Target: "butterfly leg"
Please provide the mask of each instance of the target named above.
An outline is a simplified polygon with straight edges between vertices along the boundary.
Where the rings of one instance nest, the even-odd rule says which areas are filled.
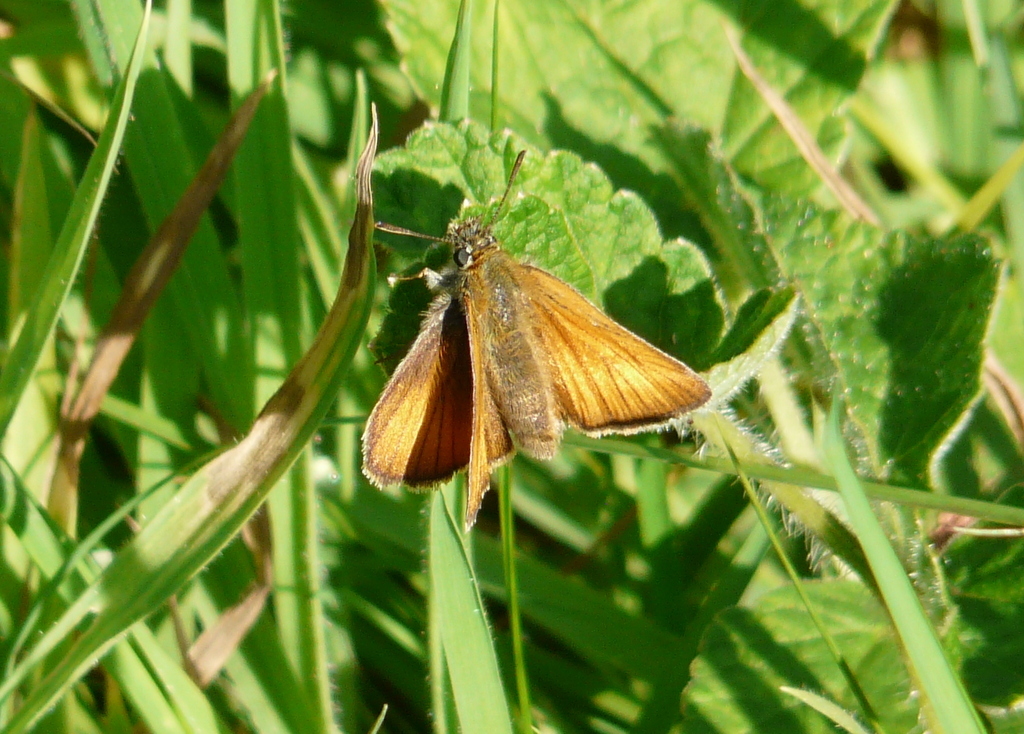
[[[439,272],[429,268],[424,268],[416,274],[408,276],[389,275],[388,280],[389,285],[393,287],[398,282],[422,279],[432,293],[446,292],[451,293],[455,292],[457,282],[461,275],[458,271],[445,271]]]
[[[410,281],[419,279],[423,279],[431,290],[435,290],[432,284],[436,285],[440,283],[442,279],[442,275],[429,268],[425,268],[413,275],[403,276],[393,273],[388,276],[388,284],[393,287],[399,282]]]

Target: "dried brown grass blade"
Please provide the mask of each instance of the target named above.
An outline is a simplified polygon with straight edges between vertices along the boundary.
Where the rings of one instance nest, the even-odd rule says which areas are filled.
[[[760,94],[798,149],[801,155],[818,174],[844,208],[853,216],[876,226],[880,226],[880,221],[872,209],[838,173],[790,105],[760,74],[752,61],[742,48],[734,29],[726,27],[725,33],[742,72]]]
[[[996,404],[1006,423],[1013,433],[1019,447],[1024,448],[1024,396],[1016,382],[997,359],[993,353],[989,352],[986,356],[983,373],[983,383]]]
[[[216,678],[230,657],[237,649],[259,617],[264,607],[273,583],[272,549],[269,516],[263,505],[242,530],[242,539],[254,558],[256,574],[256,580],[242,601],[229,608],[190,645],[188,632],[181,618],[176,596],[171,596],[168,602],[177,643],[186,673],[199,686],[205,688]]]
[[[986,355],[982,375],[983,384],[1015,438],[1019,447],[1024,447],[1024,395],[1017,383],[990,350]],[[937,525],[930,535],[933,544],[941,551],[956,535],[968,532],[977,522],[977,518],[946,512],[939,514]],[[1010,532],[1020,532],[1017,528]]]
[[[264,608],[271,588],[268,583],[254,585],[244,599],[224,612],[214,625],[205,630],[188,651],[186,668],[200,687],[206,687],[214,680],[258,619]]]
[[[65,528],[74,528],[77,513],[79,466],[88,429],[151,309],[180,263],[186,247],[207,207],[219,188],[260,102],[277,75],[273,71],[235,112],[201,168],[170,214],[164,220],[129,272],[120,298],[98,340],[92,360],[70,409],[62,416],[60,446],[51,489],[51,513]]]

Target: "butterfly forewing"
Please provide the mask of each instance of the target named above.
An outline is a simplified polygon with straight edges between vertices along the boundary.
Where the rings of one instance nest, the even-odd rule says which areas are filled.
[[[423,322],[419,335],[389,381],[369,418],[363,436],[364,472],[376,485],[383,486],[403,483],[413,486],[429,486],[446,480],[469,463],[472,431],[473,395],[469,341],[465,320],[459,302],[440,297],[432,305]]]
[[[710,397],[710,390],[702,378],[684,364],[657,349],[610,319],[568,284],[537,268],[523,265],[519,276],[531,298],[536,315],[534,332],[548,358],[559,406],[566,423],[588,434],[629,433],[660,427],[705,403]]]

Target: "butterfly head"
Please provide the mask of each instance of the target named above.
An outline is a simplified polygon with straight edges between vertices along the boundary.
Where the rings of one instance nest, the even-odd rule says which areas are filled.
[[[504,208],[513,184],[522,164],[526,150],[519,153],[513,165],[506,188],[497,206],[485,221],[482,216],[476,216],[464,221],[451,223],[444,240],[451,243],[454,249],[453,258],[456,266],[461,270],[466,270],[472,266],[478,255],[497,246],[497,242],[492,233],[492,224]]]
[[[486,220],[481,216],[472,217],[466,220],[451,223],[445,236],[441,238],[416,232],[406,228],[382,222],[375,222],[376,229],[386,232],[425,239],[453,246],[453,260],[460,272],[469,269],[482,253],[497,247],[497,242],[492,232],[492,224],[503,209],[526,153],[525,149],[519,153],[514,164],[504,193],[497,206]]]
[[[497,246],[497,242],[493,235],[490,223],[484,223],[480,216],[459,222],[452,222],[444,240],[451,243],[453,247],[453,259],[456,266],[461,270],[470,268],[479,254],[484,251]]]

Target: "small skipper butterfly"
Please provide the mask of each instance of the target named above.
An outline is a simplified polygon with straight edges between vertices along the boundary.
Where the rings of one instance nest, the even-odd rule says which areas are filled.
[[[436,295],[424,317],[416,340],[389,380],[367,422],[363,436],[363,473],[377,486],[429,487],[448,480],[457,472],[468,467],[467,530],[474,522],[493,469],[511,457],[516,447],[537,459],[550,459],[557,452],[566,425],[591,436],[660,430],[708,401],[712,392],[699,374],[611,320],[569,284],[536,267],[519,262],[503,251],[492,234],[492,222],[504,206],[526,151],[516,158],[504,196],[486,223],[481,216],[451,224],[443,239],[378,222],[378,230],[451,244],[454,265],[440,273],[425,268],[419,275]]]

